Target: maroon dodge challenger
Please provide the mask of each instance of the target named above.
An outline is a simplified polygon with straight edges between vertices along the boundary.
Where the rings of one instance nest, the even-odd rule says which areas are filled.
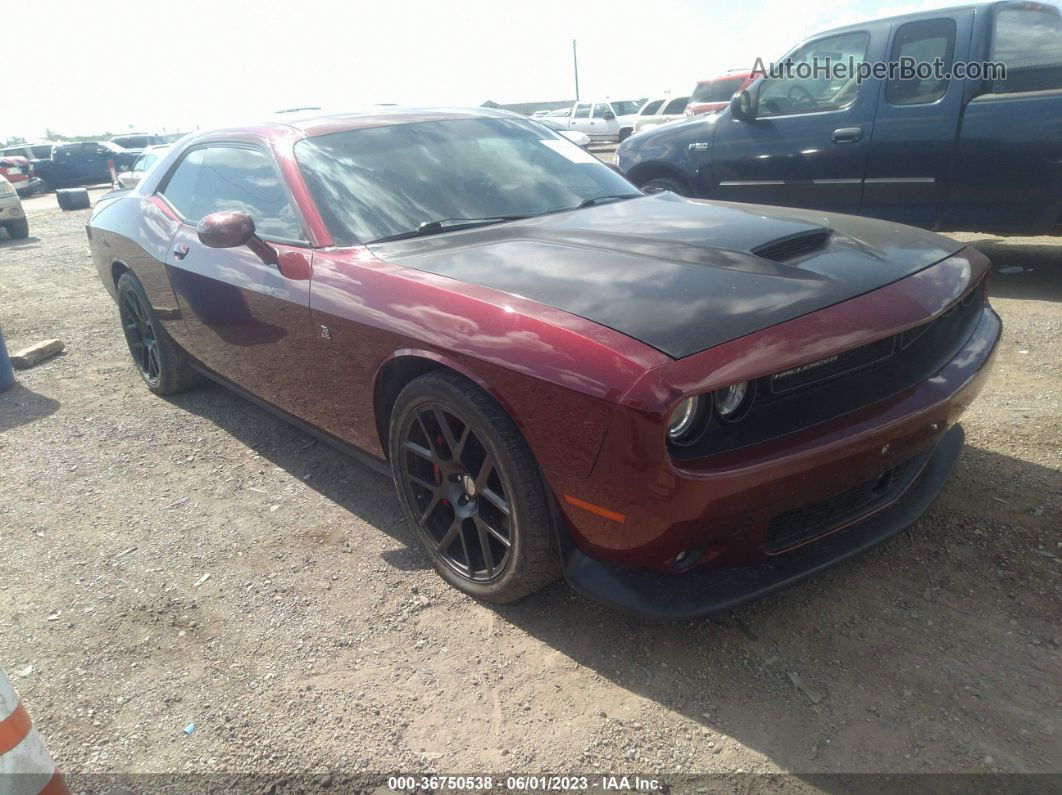
[[[984,293],[989,263],[979,252],[932,233],[869,219],[810,211],[689,200],[670,193],[642,195],[619,174],[561,136],[528,119],[493,111],[396,110],[314,118],[192,135],[177,144],[137,187],[101,198],[87,227],[95,264],[116,305],[133,361],[151,392],[168,395],[210,377],[392,475],[409,526],[443,578],[468,594],[496,603],[518,599],[562,575],[581,593],[647,617],[690,618],[725,609],[820,572],[911,526],[943,487],[964,442],[957,418],[982,387],[1002,328]]]

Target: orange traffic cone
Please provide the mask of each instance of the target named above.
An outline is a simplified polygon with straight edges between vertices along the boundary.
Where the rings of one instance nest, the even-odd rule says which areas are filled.
[[[71,795],[61,775],[57,770],[40,736],[34,727],[26,710],[6,675],[0,669],[0,795]]]

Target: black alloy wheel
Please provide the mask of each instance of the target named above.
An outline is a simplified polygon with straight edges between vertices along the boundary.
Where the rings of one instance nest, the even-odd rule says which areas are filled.
[[[182,350],[175,344],[159,321],[140,282],[132,272],[124,272],[116,283],[117,300],[120,320],[130,353],[138,371],[150,390],[155,394],[166,395],[178,392],[201,383],[203,379],[189,364]]]
[[[120,296],[119,309],[121,321],[130,352],[141,375],[150,386],[158,386],[161,374],[161,364],[157,332],[140,295],[134,290],[124,290]]]
[[[473,382],[452,371],[441,368],[414,379],[398,394],[390,420],[388,446],[391,467],[404,515],[443,580],[469,595],[496,603],[511,602],[537,590],[556,579],[560,573],[560,559],[552,514],[543,477],[530,448],[511,418],[493,398]]]
[[[479,437],[468,424],[439,405],[426,404],[416,408],[405,420],[402,430],[402,485],[417,515],[417,524],[424,541],[433,548],[435,556],[463,577],[474,582],[489,582],[501,576],[509,562],[513,535],[512,514],[507,497],[508,490],[492,457]]]

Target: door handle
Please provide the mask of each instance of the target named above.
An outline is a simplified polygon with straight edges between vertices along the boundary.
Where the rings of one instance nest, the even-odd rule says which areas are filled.
[[[850,127],[848,128],[842,128],[835,130],[832,134],[832,141],[835,143],[849,143],[858,142],[862,136],[862,127]]]
[[[179,244],[174,247],[173,255],[175,259],[182,260],[186,257],[189,252],[189,246],[185,244]]]

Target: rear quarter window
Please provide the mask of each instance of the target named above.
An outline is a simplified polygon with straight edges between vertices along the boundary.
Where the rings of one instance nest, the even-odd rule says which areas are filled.
[[[1004,6],[999,8],[995,16],[990,60],[1004,63],[1007,68],[1007,79],[994,81],[991,88],[993,93],[1008,93],[1047,90],[1062,88],[1062,16],[1051,8],[1030,4],[1023,6]]]

